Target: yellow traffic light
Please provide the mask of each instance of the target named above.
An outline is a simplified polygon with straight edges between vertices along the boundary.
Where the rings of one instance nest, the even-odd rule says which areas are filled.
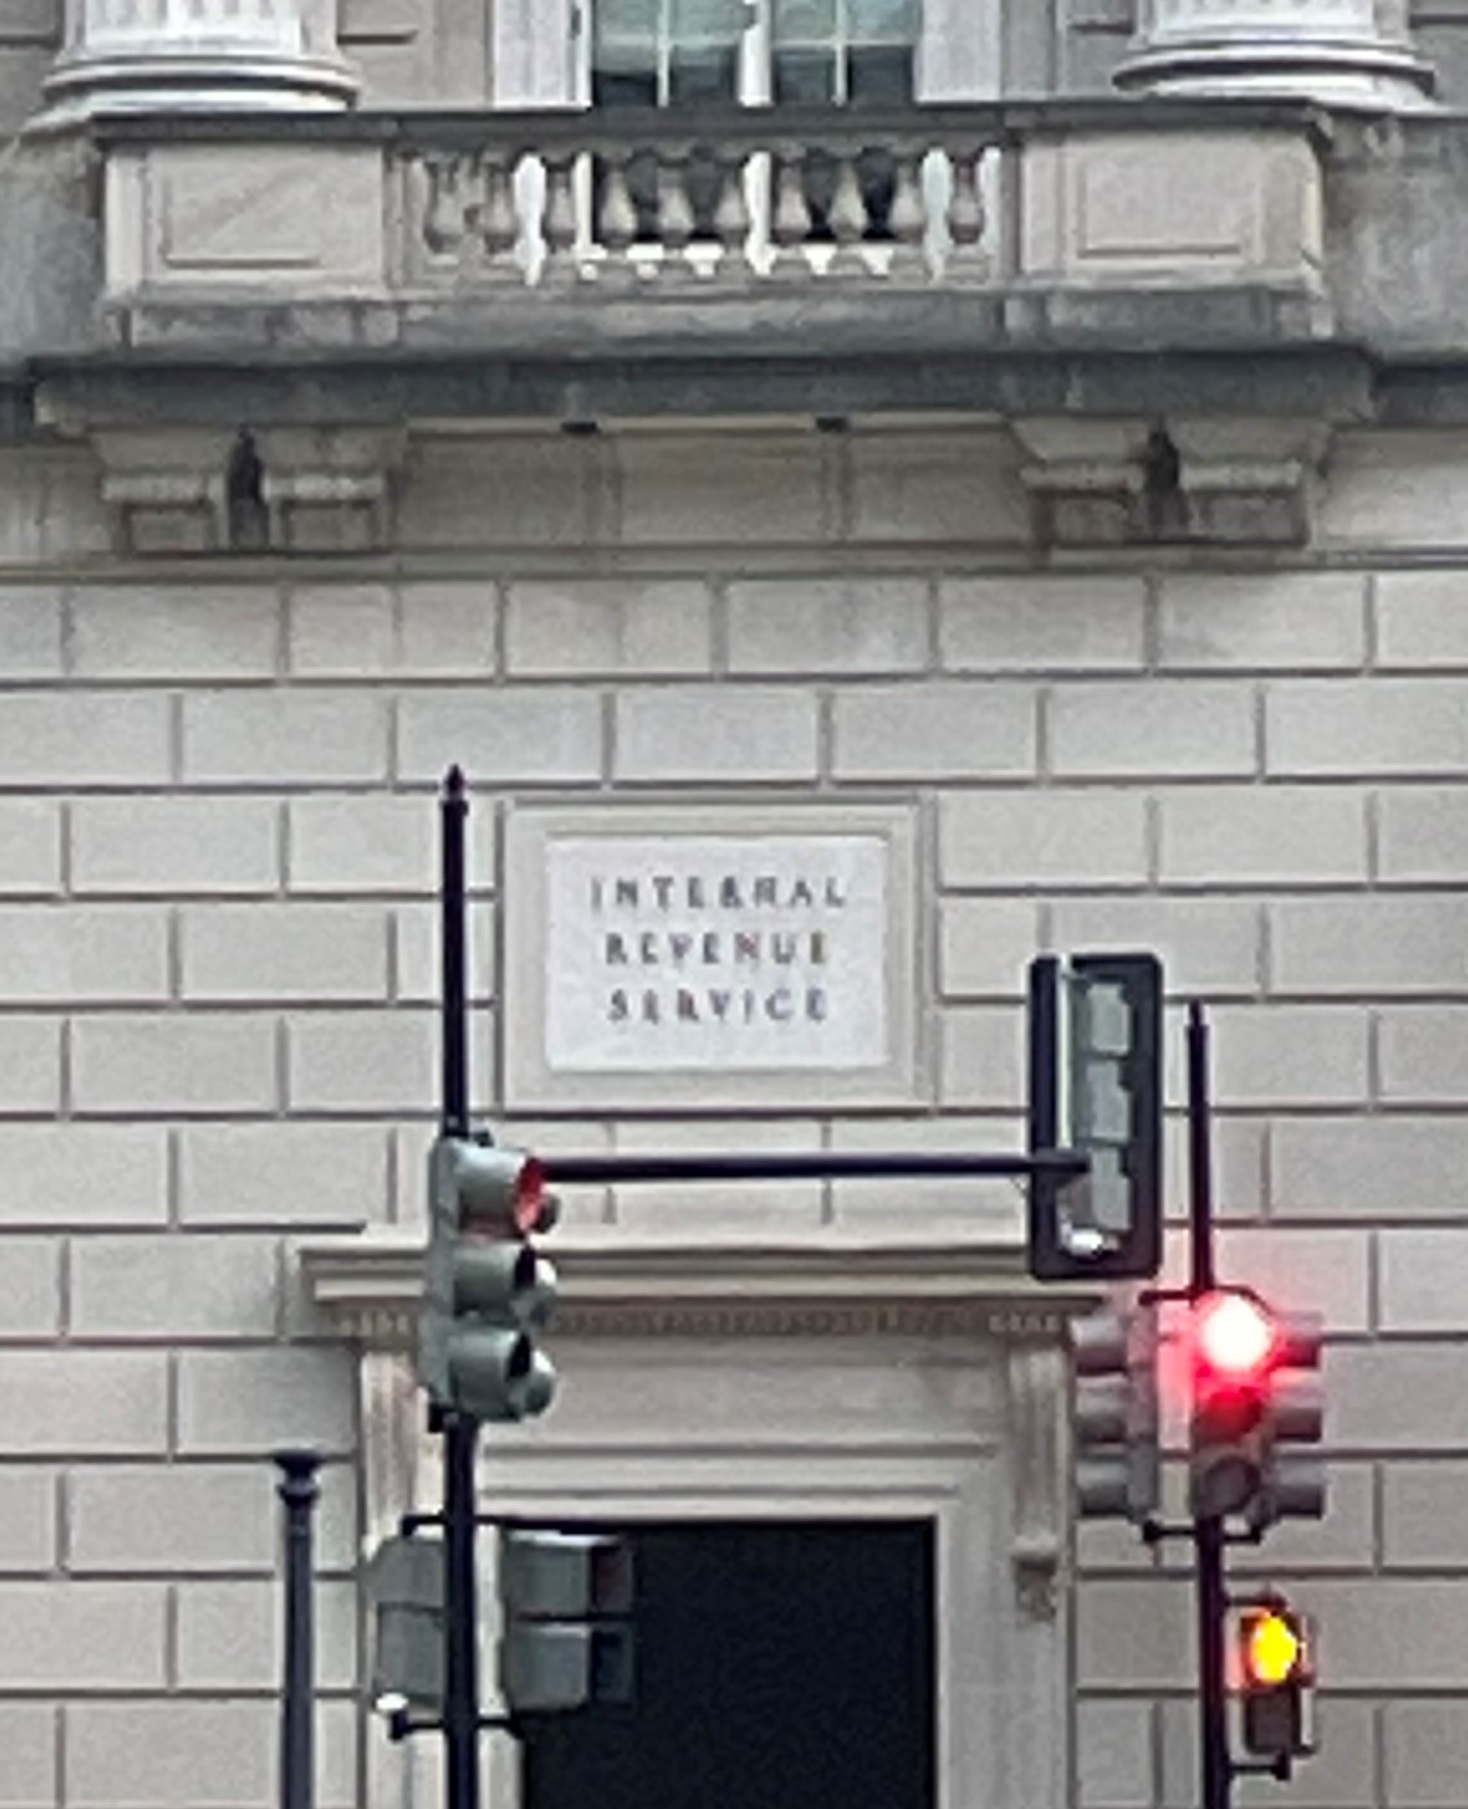
[[[1251,1686],[1265,1688],[1286,1684],[1294,1679],[1303,1659],[1303,1643],[1298,1628],[1291,1618],[1275,1610],[1264,1610],[1244,1618],[1244,1665],[1246,1681]]]
[[[1313,1751],[1313,1693],[1314,1689],[1313,1632],[1308,1619],[1281,1601],[1244,1610],[1239,1622],[1237,1654],[1242,1740],[1246,1751],[1283,1761]]]

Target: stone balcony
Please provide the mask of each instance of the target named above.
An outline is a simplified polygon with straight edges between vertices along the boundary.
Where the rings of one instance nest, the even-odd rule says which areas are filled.
[[[1299,105],[1119,104],[927,107],[892,113],[739,109],[680,118],[665,112],[301,117],[110,120],[95,127],[105,171],[105,260],[100,319],[106,342],[138,353],[245,350],[271,356],[480,350],[544,358],[969,354],[1112,336],[1130,329],[1187,343],[1309,341],[1332,329],[1323,281],[1322,122]]]
[[[262,456],[267,511],[352,505],[370,542],[381,539],[393,465],[416,423],[519,421],[573,430],[621,420],[758,418],[835,425],[866,416],[981,416],[1009,421],[1045,537],[1077,546],[1171,535],[1295,544],[1309,536],[1309,494],[1338,428],[1369,422],[1468,421],[1468,236],[1454,229],[1468,189],[1468,129],[1450,114],[1370,115],[1278,100],[1181,98],[916,107],[892,113],[753,109],[699,112],[118,114],[22,140],[0,172],[0,225],[10,262],[0,297],[0,436],[88,439],[105,467],[108,499],[142,512],[180,498],[213,520]]]

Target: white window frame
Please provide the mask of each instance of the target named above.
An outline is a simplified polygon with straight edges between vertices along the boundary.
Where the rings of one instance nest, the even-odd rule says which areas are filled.
[[[496,0],[494,7],[493,105],[503,108],[542,107],[584,108],[590,105],[591,11],[597,0]],[[994,100],[1002,92],[1005,41],[1003,0],[920,0],[920,25],[915,56],[915,89],[919,102]],[[741,46],[740,101],[747,105],[767,104],[770,97],[770,33],[768,0],[760,0]]]

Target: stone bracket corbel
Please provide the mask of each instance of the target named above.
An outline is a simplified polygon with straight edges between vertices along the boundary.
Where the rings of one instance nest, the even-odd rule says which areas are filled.
[[[272,549],[317,552],[374,550],[390,543],[393,481],[404,454],[405,434],[398,428],[334,427],[330,428],[266,428],[253,435],[262,470],[261,492]]]
[[[1068,1522],[1062,1424],[1066,1395],[1066,1358],[1060,1343],[1011,1342],[1007,1350],[1007,1393],[1013,1458],[1011,1560],[1017,1602],[1022,1612],[1036,1619],[1050,1620],[1057,1613],[1063,1575]]]
[[[111,517],[117,550],[124,553],[306,552],[371,551],[391,544],[394,480],[405,452],[405,433],[398,427],[262,428],[250,433],[237,428],[92,428],[83,425],[73,430],[90,440],[101,466],[101,489]]]
[[[1171,544],[1217,546],[1299,547],[1311,540],[1317,495],[1329,447],[1331,429],[1319,420],[1261,417],[1082,418],[1060,416],[1017,419],[1012,426],[1021,452],[1020,478],[1030,496],[1035,537],[1045,547],[1062,550]]]
[[[109,429],[92,432],[91,443],[101,466],[101,491],[119,551],[138,553],[222,551],[229,546],[228,473],[237,433],[229,429],[165,429],[125,430]]]

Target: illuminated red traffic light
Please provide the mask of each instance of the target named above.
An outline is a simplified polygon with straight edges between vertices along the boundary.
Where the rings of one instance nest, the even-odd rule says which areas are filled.
[[[1204,1296],[1193,1309],[1194,1348],[1199,1363],[1222,1380],[1232,1379],[1245,1383],[1268,1373],[1276,1353],[1277,1329],[1272,1314],[1254,1295],[1242,1291],[1223,1290]]]
[[[542,1228],[542,1217],[546,1200],[544,1170],[537,1158],[527,1156],[520,1165],[514,1184],[513,1218],[516,1230],[523,1236],[530,1236]]]
[[[1194,1512],[1207,1518],[1246,1513],[1260,1497],[1266,1444],[1264,1427],[1274,1370],[1281,1353],[1278,1324],[1266,1305],[1248,1289],[1217,1289],[1192,1303],[1190,1330],[1192,1396],[1190,1496]]]

